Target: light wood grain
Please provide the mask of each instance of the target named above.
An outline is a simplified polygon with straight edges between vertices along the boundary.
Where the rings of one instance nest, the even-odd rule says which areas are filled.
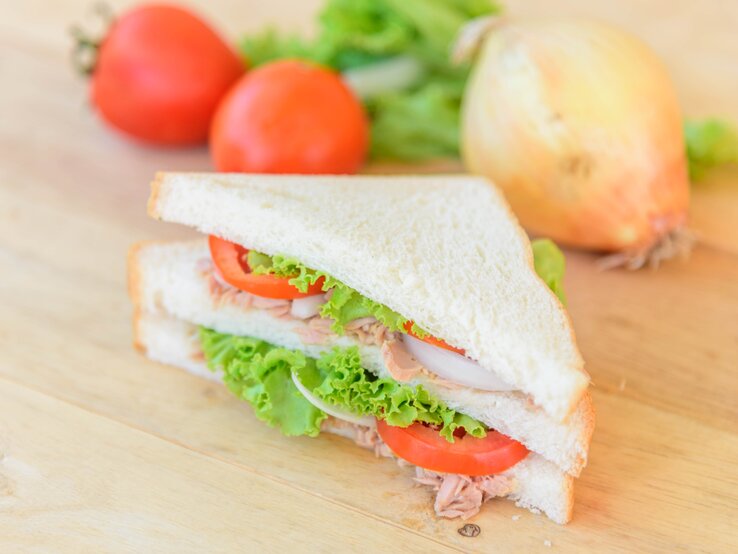
[[[233,552],[246,546],[263,551],[282,551],[298,543],[311,550],[327,551],[332,545],[343,544],[350,548],[362,545],[372,549],[391,551],[400,540],[408,549],[419,553],[442,548],[438,543],[414,533],[410,533],[265,476],[239,468],[109,420],[75,406],[0,380],[0,422],[7,431],[3,435],[4,446],[1,459],[0,506],[5,514],[0,521],[0,535],[6,552],[38,549],[98,552],[106,551]]]
[[[67,65],[66,27],[90,6],[86,0],[57,2],[36,0],[15,4],[0,20],[0,105],[5,106],[0,123],[0,552],[53,551],[223,551],[269,549],[371,549],[435,551],[446,548],[518,552],[552,551],[725,552],[738,551],[738,471],[738,400],[738,179],[734,170],[717,172],[694,190],[692,222],[702,241],[689,263],[669,263],[656,272],[597,272],[592,254],[569,253],[568,295],[579,342],[593,378],[598,420],[589,466],[577,484],[574,521],[564,528],[514,508],[510,502],[495,502],[474,520],[483,528],[480,537],[467,540],[456,533],[459,523],[433,518],[425,491],[413,487],[404,470],[334,437],[287,439],[258,423],[244,405],[218,386],[142,359],[130,348],[130,308],[125,292],[124,254],[130,243],[141,238],[184,236],[191,231],[150,221],[144,211],[149,179],[157,169],[208,170],[210,161],[204,148],[179,151],[144,148],[127,142],[104,128],[86,106],[84,85],[75,80]],[[512,6],[514,14],[571,13],[608,19],[642,36],[662,54],[673,73],[686,111],[693,114],[721,113],[738,121],[736,92],[738,6],[729,2],[639,1],[606,2],[521,0]],[[287,28],[307,30],[317,2],[220,0],[201,4],[201,10],[233,36],[271,21]],[[459,165],[442,163],[411,170],[452,171]],[[372,171],[399,171],[397,165],[384,165]]]

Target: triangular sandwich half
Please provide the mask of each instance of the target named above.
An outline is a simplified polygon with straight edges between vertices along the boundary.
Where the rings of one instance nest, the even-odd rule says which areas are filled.
[[[487,181],[469,176],[387,177],[289,176],[161,173],[154,182],[148,210],[153,217],[195,227],[211,238],[193,242],[140,244],[132,249],[129,272],[136,313],[136,343],[152,358],[207,375],[220,376],[233,391],[253,405],[257,416],[288,434],[317,434],[320,430],[337,432],[416,466],[416,480],[437,490],[435,509],[442,516],[471,516],[489,497],[508,496],[524,506],[545,511],[556,522],[568,521],[572,505],[572,483],[585,464],[594,418],[587,387],[589,382],[561,299],[558,251],[549,243],[537,243],[535,264],[530,244],[499,193]]]

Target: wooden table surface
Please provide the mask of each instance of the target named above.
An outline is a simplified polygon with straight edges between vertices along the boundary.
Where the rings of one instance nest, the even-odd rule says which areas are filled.
[[[125,252],[138,239],[186,236],[186,230],[150,221],[144,213],[149,181],[156,169],[205,170],[211,168],[205,149],[170,151],[138,147],[105,130],[87,106],[85,88],[68,67],[67,27],[89,8],[89,0],[4,2],[0,11],[0,465],[0,552],[242,552],[299,550],[386,551],[603,552],[738,552],[738,172],[726,169],[693,188],[692,225],[702,238],[689,263],[670,263],[656,272],[597,272],[592,255],[570,252],[566,285],[579,342],[593,380],[598,419],[589,466],[577,483],[574,520],[563,528],[503,501],[489,504],[475,520],[483,530],[474,540],[457,534],[458,521],[435,520],[429,512],[427,492],[413,486],[403,470],[336,437],[286,439],[257,422],[245,406],[216,385],[146,360],[131,349],[130,308],[125,289]],[[646,38],[668,61],[687,114],[721,114],[738,123],[738,3],[724,1],[646,0],[518,0],[511,10],[518,14],[592,14],[621,25]],[[317,1],[202,0],[200,9],[232,36],[272,21],[286,28],[308,29]]]

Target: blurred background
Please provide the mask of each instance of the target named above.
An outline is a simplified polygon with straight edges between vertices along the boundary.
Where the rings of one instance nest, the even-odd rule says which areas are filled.
[[[10,2],[3,0],[0,19],[2,88],[0,98],[4,107],[0,125],[3,181],[22,188],[35,179],[54,183],[38,195],[64,194],[71,215],[73,209],[94,210],[99,219],[138,222],[135,228],[128,227],[132,240],[151,234],[153,224],[145,216],[143,209],[149,179],[157,169],[206,170],[212,168],[206,147],[181,150],[142,147],[107,129],[89,105],[87,83],[72,71],[70,27],[76,23],[100,30],[100,24],[88,0]],[[619,2],[580,0],[519,0],[504,3],[509,16],[589,16],[615,24],[645,40],[668,65],[685,114],[696,117],[717,115],[734,123],[738,121],[738,41],[734,30],[738,27],[738,3],[721,0],[695,2],[688,0],[623,0]],[[315,31],[315,17],[322,3],[318,0],[214,1],[186,2],[234,42],[269,25],[285,31],[309,35]],[[733,214],[725,205],[728,198],[712,177],[712,193],[693,200],[693,219],[697,227],[708,229],[714,240],[722,244],[736,244],[735,232],[723,223]],[[135,2],[108,2],[113,12],[121,13]],[[179,233],[168,226],[157,226],[156,233]],[[713,209],[724,215],[715,217]]]

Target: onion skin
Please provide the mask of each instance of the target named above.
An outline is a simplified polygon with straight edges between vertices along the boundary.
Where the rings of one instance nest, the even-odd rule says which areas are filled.
[[[462,155],[469,170],[492,179],[503,191],[522,224],[532,233],[547,236],[566,245],[604,251],[645,251],[685,224],[689,200],[689,187],[681,111],[667,70],[649,48],[634,37],[602,24],[577,20],[543,20],[516,24],[502,23],[489,31],[479,53],[466,90],[462,109]]]

